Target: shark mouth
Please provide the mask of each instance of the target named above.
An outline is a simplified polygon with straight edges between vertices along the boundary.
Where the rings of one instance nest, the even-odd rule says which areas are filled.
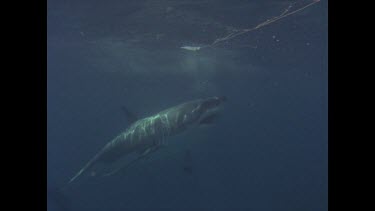
[[[216,107],[212,109],[210,109],[206,112],[199,118],[198,123],[200,125],[206,125],[214,123],[219,117],[220,116],[219,113],[221,110],[221,108],[220,107]]]

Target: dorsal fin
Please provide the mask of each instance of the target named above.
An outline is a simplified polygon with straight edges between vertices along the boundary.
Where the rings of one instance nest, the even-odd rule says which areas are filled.
[[[131,124],[138,120],[138,116],[131,112],[129,110],[126,106],[121,106],[122,111],[125,113],[126,117],[128,120],[129,124]]]

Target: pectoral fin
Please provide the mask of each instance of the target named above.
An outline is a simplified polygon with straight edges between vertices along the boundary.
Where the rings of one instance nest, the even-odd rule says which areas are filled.
[[[103,175],[104,176],[109,176],[114,174],[120,171],[130,167],[132,165],[143,159],[147,158],[151,153],[157,151],[155,150],[160,149],[157,147],[153,147],[149,148],[144,149],[146,150],[140,151],[140,155],[136,158],[125,164],[121,165],[117,168]]]

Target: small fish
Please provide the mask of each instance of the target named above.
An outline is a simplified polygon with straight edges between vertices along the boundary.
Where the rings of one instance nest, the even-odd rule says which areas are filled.
[[[197,51],[201,49],[203,47],[197,46],[184,46],[180,47],[180,48],[191,51]]]

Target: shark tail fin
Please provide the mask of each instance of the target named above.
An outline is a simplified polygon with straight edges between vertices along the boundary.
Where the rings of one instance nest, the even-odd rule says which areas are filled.
[[[90,168],[96,163],[98,159],[101,154],[102,153],[98,153],[95,157],[90,160],[82,169],[75,174],[75,176],[73,176],[67,184],[67,185],[71,183],[78,178],[81,174],[85,172]]]

